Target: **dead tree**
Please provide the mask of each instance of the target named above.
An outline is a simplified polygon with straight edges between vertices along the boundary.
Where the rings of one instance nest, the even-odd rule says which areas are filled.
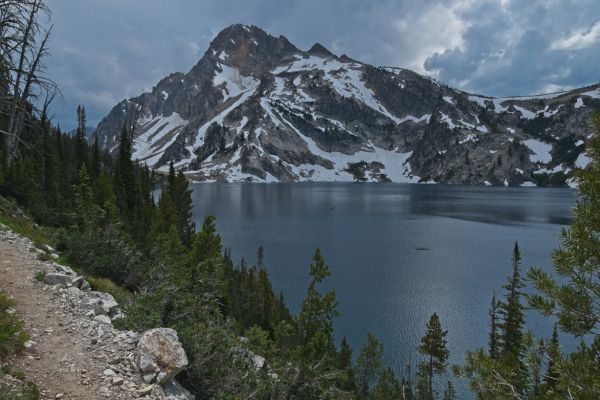
[[[42,23],[41,18],[49,15],[49,11],[43,0],[0,0],[0,53],[2,61],[2,66],[6,73],[7,83],[2,95],[2,106],[1,110],[7,118],[6,129],[1,131],[5,138],[8,165],[12,163],[19,153],[19,146],[23,143],[21,133],[26,122],[31,120],[36,108],[37,92],[51,91],[55,84],[43,76],[44,69],[43,60],[47,53],[47,44],[52,28],[45,28]]]

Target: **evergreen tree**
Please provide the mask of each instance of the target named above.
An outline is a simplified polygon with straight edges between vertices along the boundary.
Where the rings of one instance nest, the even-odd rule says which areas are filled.
[[[79,183],[76,188],[75,192],[76,194],[76,203],[77,221],[78,227],[82,230],[86,227],[90,218],[93,214],[94,195],[87,169],[84,163],[79,172]]]
[[[264,262],[264,250],[262,246],[259,246],[257,250],[257,265],[259,268],[263,266]]]
[[[75,149],[74,147],[75,162],[74,167],[78,172],[84,164],[87,165],[88,159],[87,151],[86,124],[86,114],[84,106],[77,106],[77,121],[78,119],[77,127],[75,135]]]
[[[527,297],[531,306],[546,315],[553,315],[557,317],[559,326],[563,331],[577,336],[592,335],[597,336],[600,331],[600,283],[600,273],[600,237],[598,233],[600,229],[600,180],[600,113],[595,113],[592,122],[596,132],[586,145],[586,149],[590,162],[587,167],[576,172],[576,179],[578,186],[578,200],[573,209],[573,219],[570,226],[561,233],[561,247],[552,253],[555,275],[561,277],[560,282],[554,276],[537,268],[532,268],[528,273],[528,278],[533,281],[538,294]]]
[[[524,286],[520,273],[521,253],[517,242],[514,246],[512,260],[513,264],[512,271],[512,275],[508,278],[508,282],[502,287],[506,290],[505,301],[500,303],[499,307],[503,320],[501,325],[502,355],[508,363],[512,364],[516,368],[522,367],[523,333],[524,317],[523,306],[520,300],[521,290]]]
[[[369,332],[366,341],[361,348],[354,367],[354,374],[356,385],[356,392],[359,399],[368,399],[370,389],[382,369],[383,361],[382,359],[384,350],[383,344],[381,344],[371,332]]]
[[[453,385],[451,381],[447,381],[447,386],[444,392],[443,400],[455,400],[456,396],[455,390]]]
[[[61,197],[59,191],[59,166],[55,151],[53,140],[50,133],[51,128],[49,123],[43,115],[41,120],[42,138],[43,176],[43,186],[48,200],[49,206],[54,207],[58,206],[61,202]]]
[[[136,191],[134,165],[131,159],[132,153],[132,149],[131,134],[124,125],[121,131],[118,155],[116,161],[114,179],[114,190],[116,197],[116,203],[119,210],[124,219],[130,223],[132,222],[135,208]]]
[[[443,330],[438,316],[435,312],[430,318],[426,328],[426,334],[422,337],[420,346],[418,347],[418,351],[425,356],[426,360],[421,365],[425,373],[426,383],[425,392],[421,391],[421,395],[423,399],[429,400],[434,398],[433,385],[433,378],[434,374],[440,374],[446,371],[446,369],[449,353],[446,347],[446,339],[447,331]]]
[[[401,399],[402,392],[400,384],[396,378],[393,371],[389,367],[384,369],[379,375],[377,383],[371,392],[370,397],[373,400],[394,400]]]
[[[489,313],[491,322],[489,338],[489,354],[492,359],[498,359],[499,346],[497,312],[498,303],[496,300],[495,292],[492,297],[491,305]]]
[[[332,339],[333,333],[333,321],[339,314],[337,310],[337,302],[334,290],[321,295],[316,286],[324,281],[324,279],[330,276],[330,272],[329,268],[326,264],[319,248],[317,248],[313,257],[309,274],[311,278],[306,297],[302,304],[298,320],[300,335],[304,344],[304,354],[310,359],[318,358],[329,355],[334,348]]]
[[[93,182],[98,182],[99,176],[100,178],[101,168],[100,149],[97,135],[94,135],[94,142],[92,148],[90,160],[90,177]]]
[[[177,224],[176,226],[181,242],[188,247],[191,245],[192,237],[195,229],[195,225],[192,221],[192,200],[191,195],[192,191],[189,187],[189,183],[183,172],[179,171],[173,180],[170,184],[169,191],[176,214],[177,218]]]
[[[336,365],[337,369],[341,370],[345,370],[351,367],[352,363],[352,350],[347,341],[345,336],[344,338],[343,336],[340,346],[336,359]]]
[[[350,391],[354,389],[354,376],[352,368],[352,350],[347,341],[345,336],[341,341],[338,353],[337,351],[335,366],[337,370],[341,371],[341,375],[338,381],[338,387],[343,390]]]
[[[550,342],[548,348],[548,361],[545,375],[544,376],[544,380],[545,390],[551,392],[555,389],[560,378],[560,373],[559,366],[561,362],[562,356],[560,350],[559,340],[558,335],[557,325],[555,323],[553,330]]]

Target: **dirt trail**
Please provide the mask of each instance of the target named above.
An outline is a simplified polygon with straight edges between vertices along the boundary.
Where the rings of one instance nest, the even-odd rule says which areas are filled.
[[[69,304],[65,290],[38,282],[34,278],[36,273],[48,268],[47,263],[39,260],[37,254],[29,241],[14,234],[0,229],[0,287],[15,299],[17,313],[23,321],[25,330],[34,343],[25,352],[14,357],[9,363],[17,369],[25,372],[26,378],[36,383],[42,392],[42,399],[122,399],[139,398],[136,392],[138,388],[126,371],[132,355],[132,346],[123,341],[123,336],[109,325],[99,323],[91,320]]]

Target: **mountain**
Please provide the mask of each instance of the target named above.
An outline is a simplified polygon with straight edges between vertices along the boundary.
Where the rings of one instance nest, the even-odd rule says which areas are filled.
[[[426,182],[498,185],[563,186],[569,183],[573,168],[586,166],[585,143],[590,136],[590,114],[600,109],[600,84],[566,92],[526,97],[500,98],[471,94],[445,85],[406,69],[391,67],[376,67],[342,56],[335,55],[318,43],[306,52],[299,49],[282,36],[275,38],[257,27],[237,24],[229,27],[218,34],[200,61],[187,73],[174,73],[163,79],[149,92],[117,104],[98,126],[96,132],[103,147],[113,150],[118,146],[118,135],[123,124],[135,122],[134,158],[160,170],[165,170],[170,162],[186,170],[191,178],[200,181],[371,181]]]

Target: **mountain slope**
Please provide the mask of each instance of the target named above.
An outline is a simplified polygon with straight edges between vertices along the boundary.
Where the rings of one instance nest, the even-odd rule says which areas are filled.
[[[430,181],[448,183],[511,185],[566,185],[575,166],[585,166],[587,159],[583,153],[589,130],[590,113],[600,109],[600,85],[548,95],[499,99],[471,94],[451,88],[408,70],[399,68],[376,68],[344,56],[338,57],[317,43],[308,51],[301,51],[283,37],[274,38],[255,26],[233,25],[218,34],[198,64],[187,73],[174,73],[160,81],[150,92],[117,104],[98,126],[96,133],[103,147],[115,149],[121,125],[136,123],[134,157],[154,168],[165,169],[171,160],[194,179],[204,181],[298,181],[313,180],[336,181],[382,181],[411,182]]]

